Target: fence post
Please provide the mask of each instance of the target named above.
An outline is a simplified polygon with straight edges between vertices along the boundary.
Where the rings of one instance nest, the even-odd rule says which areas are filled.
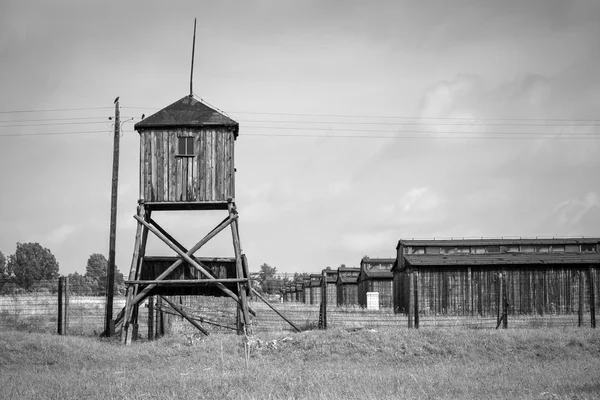
[[[407,273],[408,283],[408,296],[405,297],[408,299],[407,309],[408,323],[408,328],[413,328],[413,319],[414,315],[413,314],[414,310],[413,309],[414,305],[412,301],[411,301],[413,296],[412,295],[414,291],[413,286],[414,288],[413,274],[412,270],[407,270],[406,275]]]
[[[148,340],[150,341],[154,340],[154,296],[148,296],[148,324],[147,322],[148,328]]]
[[[508,327],[508,309],[509,305],[508,298],[508,278],[507,280],[508,275],[506,271],[504,271],[503,276],[502,282],[503,288],[503,329],[507,329]]]
[[[413,274],[414,276],[414,326],[417,330],[419,327],[419,306],[418,293],[419,289],[418,278],[418,272],[416,269]]]
[[[501,322],[502,302],[502,274],[500,271],[497,275],[497,306],[497,328],[500,326]]]
[[[579,300],[578,319],[578,327],[582,327],[583,325],[584,303],[584,275],[583,270],[579,270],[581,271],[578,271],[579,277],[579,295],[578,302]]]
[[[323,314],[323,322],[322,320],[323,325],[322,329],[327,329],[327,275],[324,269],[322,272],[322,291],[321,289],[322,294]]]
[[[58,306],[57,315],[58,313],[57,320],[57,331],[58,335],[62,335],[63,333],[63,281],[63,277],[59,277],[58,280]]]
[[[595,279],[594,268],[590,267],[588,271],[589,275],[589,295],[590,307],[591,327],[596,329],[595,301]]]
[[[68,276],[64,278],[64,324],[63,333],[64,335],[68,335],[69,313],[69,280]]]

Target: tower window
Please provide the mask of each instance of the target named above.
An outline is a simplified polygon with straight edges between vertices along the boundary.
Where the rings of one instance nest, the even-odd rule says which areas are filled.
[[[178,156],[194,156],[194,138],[192,137],[178,137]]]

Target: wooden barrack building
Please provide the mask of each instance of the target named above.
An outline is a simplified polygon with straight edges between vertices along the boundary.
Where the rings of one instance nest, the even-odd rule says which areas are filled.
[[[600,264],[600,238],[554,238],[547,239],[399,240],[397,247],[397,258],[394,265],[394,307],[396,311],[411,314],[414,308],[415,292],[418,300],[418,313],[424,315],[470,315],[489,316],[499,314],[500,290],[506,293],[508,314],[566,314],[578,312],[581,302],[590,301],[597,306],[599,295],[592,282],[597,281]],[[498,286],[501,278],[505,286]],[[591,283],[595,293],[589,292]]]
[[[358,279],[358,301],[360,306],[367,307],[367,292],[379,292],[379,304],[380,308],[392,307],[393,303],[393,275],[391,270],[395,260],[391,258],[375,258],[363,257],[360,266],[360,271]]]
[[[338,267],[338,275],[336,283],[337,303],[340,306],[347,306],[358,305],[358,277],[360,273],[360,268]]]

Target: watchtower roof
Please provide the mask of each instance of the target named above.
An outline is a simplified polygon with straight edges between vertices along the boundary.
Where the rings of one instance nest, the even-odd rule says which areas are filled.
[[[134,127],[138,131],[147,129],[160,128],[175,128],[188,127],[192,128],[203,127],[214,127],[219,126],[232,127],[237,138],[240,124],[216,110],[197,100],[191,96],[187,95],[179,100],[137,123]]]

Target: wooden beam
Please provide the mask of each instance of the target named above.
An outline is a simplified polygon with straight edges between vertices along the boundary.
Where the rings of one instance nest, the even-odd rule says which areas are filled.
[[[236,331],[238,329],[235,327],[229,326],[217,323],[217,322],[198,316],[190,316],[191,319],[197,321],[211,325],[217,326],[223,328]],[[163,306],[161,306],[160,310],[168,314],[175,315],[173,312]]]
[[[185,312],[177,305],[169,300],[168,298],[164,296],[159,296],[167,303],[184,318],[193,325],[199,330],[203,333],[208,336],[209,334],[208,332],[195,321]]]
[[[162,233],[164,235],[182,250],[182,251],[187,253],[188,251],[186,248],[175,239],[159,225],[156,221],[151,218],[149,218],[149,223],[156,227],[158,231]]]
[[[223,278],[221,279],[197,279],[163,280],[127,280],[123,283],[130,284],[152,284],[158,286],[183,285],[197,285],[199,284],[206,285],[218,283],[231,283],[246,282],[250,280],[246,278],[236,279],[238,278]]]
[[[216,227],[186,253],[190,256],[192,255],[231,223],[234,220],[228,217],[227,217]],[[156,280],[163,280],[180,265],[183,263],[183,259],[179,259],[170,266],[170,267],[157,277]],[[145,288],[135,297],[134,302],[139,302],[157,285],[151,284]]]
[[[250,290],[261,300],[275,312],[298,332],[300,332],[300,329],[277,310],[258,292],[253,288]]]
[[[135,219],[147,228],[159,238],[166,244],[174,251],[186,261],[209,279],[214,279],[208,271],[202,267],[194,260],[190,256],[183,252],[175,245],[171,242],[163,235],[153,226],[149,224],[138,216],[134,216]],[[240,300],[237,295],[227,288],[221,283],[216,282],[216,286],[226,294],[240,304]],[[252,315],[256,315],[255,311],[251,310]]]
[[[121,332],[121,340],[125,345],[130,344],[131,340],[130,339],[129,324],[131,317],[131,309],[134,302],[132,301],[134,296],[134,287],[127,287],[126,294],[126,302],[123,317],[123,324]],[[133,256],[129,276],[130,281],[135,279],[138,266],[138,262],[141,240],[141,235],[142,225],[138,223],[136,232]],[[137,214],[144,216],[144,208],[142,204],[139,204],[137,210]],[[104,335],[110,335],[110,332],[105,331]]]
[[[232,224],[231,227],[233,240],[234,250],[236,258],[236,271],[237,277],[245,276],[242,263],[242,251],[237,226],[237,218]],[[251,322],[248,312],[248,308],[246,286],[238,282],[237,287],[240,299],[239,304],[242,310],[242,314],[244,319],[244,326],[249,326]],[[234,206],[231,202],[229,205],[229,210],[230,216],[238,216]]]

